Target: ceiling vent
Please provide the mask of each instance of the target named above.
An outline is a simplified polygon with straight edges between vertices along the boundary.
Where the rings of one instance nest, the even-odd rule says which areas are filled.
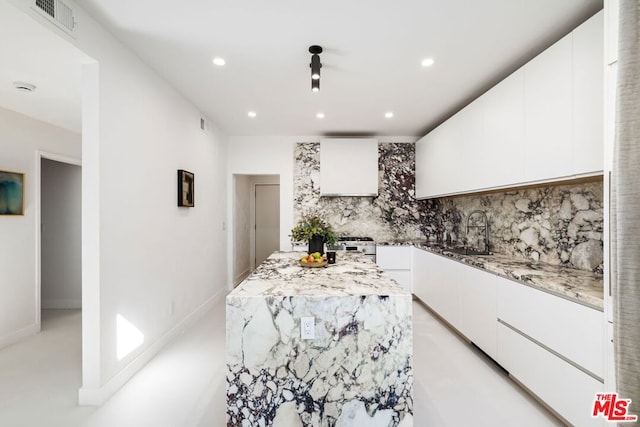
[[[67,4],[60,0],[35,0],[34,3],[35,9],[44,16],[56,24],[61,28],[70,33],[75,29],[75,19],[73,11]]]

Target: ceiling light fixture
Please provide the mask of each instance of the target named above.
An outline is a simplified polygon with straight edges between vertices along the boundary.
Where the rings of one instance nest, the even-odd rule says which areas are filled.
[[[213,62],[214,65],[219,66],[223,66],[227,63],[226,62],[223,58],[217,57],[215,57],[212,62]]]
[[[386,112],[385,114],[385,118],[389,119],[394,117],[394,113],[392,112]]]
[[[31,92],[35,91],[36,87],[36,86],[30,83],[19,81],[14,81],[13,84],[14,88],[22,92]]]
[[[255,118],[257,115],[255,111],[249,111],[248,113],[248,117],[253,118]]]
[[[316,117],[319,119],[324,119],[325,115],[324,113],[320,112],[321,113],[317,113]]]
[[[320,77],[320,71],[322,67],[319,56],[323,51],[322,47],[315,45],[309,46],[309,52],[312,54],[310,66],[311,70],[312,88],[312,92],[318,92],[320,87],[319,83]]]
[[[434,62],[433,58],[426,58],[421,61],[421,65],[424,67],[429,67],[433,65],[434,63]]]

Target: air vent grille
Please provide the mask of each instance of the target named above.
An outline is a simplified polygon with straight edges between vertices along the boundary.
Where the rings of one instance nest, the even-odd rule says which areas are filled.
[[[35,7],[52,19],[57,24],[69,31],[73,31],[75,26],[75,21],[73,11],[68,5],[60,0],[35,0]]]
[[[47,14],[55,18],[55,0],[36,0],[36,6],[38,7]]]
[[[75,23],[74,19],[73,10],[66,4],[58,0],[56,0],[56,14],[55,19],[62,25],[68,29],[72,31],[74,29]]]

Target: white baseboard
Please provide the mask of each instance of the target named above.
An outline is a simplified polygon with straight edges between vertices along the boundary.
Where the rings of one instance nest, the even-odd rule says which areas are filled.
[[[0,349],[20,341],[29,336],[38,333],[40,330],[40,324],[34,324],[29,326],[0,337]]]
[[[180,334],[193,325],[217,303],[226,296],[227,290],[220,290],[181,321],[154,342],[113,377],[99,388],[89,388],[81,387],[79,390],[79,405],[86,406],[99,406],[103,404],[136,374],[141,369],[167,344]]]
[[[238,285],[241,282],[247,277],[248,277],[252,269],[248,268],[242,272],[235,277],[233,283],[234,287]]]
[[[81,299],[61,299],[59,300],[42,300],[41,307],[43,309],[80,309],[82,306]]]

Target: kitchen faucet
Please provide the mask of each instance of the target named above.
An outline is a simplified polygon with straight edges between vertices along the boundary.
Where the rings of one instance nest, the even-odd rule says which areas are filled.
[[[483,254],[489,254],[489,229],[487,216],[485,212],[481,210],[475,210],[469,214],[467,219],[466,230],[466,236],[468,241],[469,235],[469,228],[484,228],[484,245]],[[470,225],[471,220],[472,216],[476,215],[476,214],[480,215],[482,220],[481,224]]]

